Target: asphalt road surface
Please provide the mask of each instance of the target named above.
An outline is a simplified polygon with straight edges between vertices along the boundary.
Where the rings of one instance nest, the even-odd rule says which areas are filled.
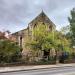
[[[66,67],[56,68],[44,69],[35,70],[25,71],[13,72],[4,73],[0,73],[0,75],[75,75],[75,66],[71,67]]]

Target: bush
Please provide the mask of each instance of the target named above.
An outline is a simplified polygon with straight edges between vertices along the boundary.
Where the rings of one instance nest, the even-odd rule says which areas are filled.
[[[19,60],[21,57],[21,48],[14,42],[12,42],[8,40],[0,40],[0,63],[7,63],[19,61]]]

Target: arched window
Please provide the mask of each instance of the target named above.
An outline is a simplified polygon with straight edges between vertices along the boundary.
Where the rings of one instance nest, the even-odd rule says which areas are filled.
[[[20,34],[19,39],[19,46],[22,47],[22,36]]]
[[[34,24],[34,29],[36,26],[36,24]]]
[[[44,21],[42,24],[45,25]]]
[[[52,26],[50,24],[49,29],[52,29]]]

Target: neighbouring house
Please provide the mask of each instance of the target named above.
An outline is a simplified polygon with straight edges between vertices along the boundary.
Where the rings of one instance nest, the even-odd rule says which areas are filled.
[[[0,31],[0,41],[2,39],[6,39],[5,34],[5,33]]]
[[[6,39],[7,40],[8,39],[9,41],[10,37],[10,32],[9,31],[1,32],[0,30],[0,39]]]
[[[16,40],[15,36],[11,35],[12,34],[8,31],[2,32],[0,30],[0,40],[11,40],[9,41],[15,42]]]
[[[33,39],[32,31],[35,27],[36,25],[37,27],[38,23],[42,23],[46,25],[48,25],[48,30],[51,31],[55,31],[56,29],[56,27],[54,23],[48,18],[46,14],[42,11],[36,18],[29,23],[27,28],[12,34],[12,37],[13,35],[16,39],[16,42],[18,42],[19,46],[23,49],[22,54],[23,52],[23,56],[28,56],[28,54],[31,55],[31,52],[30,51],[26,49],[25,44],[25,40],[26,42],[27,37],[32,37]],[[39,57],[42,57],[43,55],[47,55],[51,52],[41,52],[43,53],[40,53]],[[54,51],[54,50],[52,50],[53,52],[50,53],[52,54]]]

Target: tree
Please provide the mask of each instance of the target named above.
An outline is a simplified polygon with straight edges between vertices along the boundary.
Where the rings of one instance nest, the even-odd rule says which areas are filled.
[[[65,35],[68,33],[70,33],[70,26],[68,25],[63,27],[60,29],[60,32]]]
[[[30,42],[30,38],[28,42],[27,40],[27,46],[32,50],[35,52],[34,55],[37,51],[37,53],[40,51],[48,51],[52,49],[54,44],[54,38],[53,40],[54,35],[53,37],[53,32],[48,30],[48,25],[40,23],[33,29],[32,33],[33,37],[33,38]]]
[[[71,38],[71,42],[73,47],[75,44],[75,9],[74,7],[71,11],[71,17],[68,18],[70,25]]]
[[[0,63],[4,62],[2,63],[7,62],[5,63],[15,62],[19,61],[19,60],[21,57],[21,50],[19,46],[14,42],[12,42],[8,40],[4,39],[6,40],[3,39],[1,40],[0,41]]]
[[[40,49],[41,52],[42,50],[47,51],[54,49],[55,49],[56,55],[56,57],[60,56],[58,54],[58,52],[66,51],[67,53],[69,50],[69,41],[65,36],[65,35],[60,32],[56,31],[49,31],[47,26],[45,23],[44,25],[41,23],[40,23],[33,29],[32,34],[33,34],[33,38],[30,42],[30,39],[29,42],[27,42],[28,47],[32,50],[34,50],[35,53],[37,51],[38,53]]]

